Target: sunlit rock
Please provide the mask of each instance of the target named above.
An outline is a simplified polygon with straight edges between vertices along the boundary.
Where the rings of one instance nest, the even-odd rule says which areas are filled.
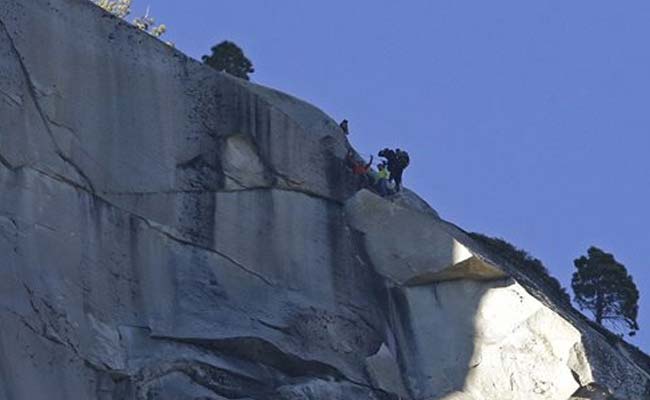
[[[439,281],[463,278],[472,279],[496,279],[506,277],[505,273],[472,253],[468,247],[447,231],[435,215],[423,213],[416,209],[405,207],[363,189],[347,202],[345,208],[351,227],[363,233],[368,256],[379,273],[398,284],[413,285],[422,285]]]
[[[366,190],[357,192],[356,182],[343,160],[350,146],[335,122],[318,108],[281,92],[218,73],[83,0],[3,0],[0,9],[0,400],[335,399],[416,400],[566,400],[589,399],[648,400],[650,394],[649,360],[626,343],[598,329],[549,293],[535,278],[480,248],[459,228],[444,220],[411,190],[384,199]]]

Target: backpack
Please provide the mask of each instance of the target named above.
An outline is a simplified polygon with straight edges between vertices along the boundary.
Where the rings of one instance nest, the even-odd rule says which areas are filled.
[[[397,158],[399,163],[402,168],[406,168],[410,163],[410,158],[409,154],[405,151],[401,151],[397,154]]]

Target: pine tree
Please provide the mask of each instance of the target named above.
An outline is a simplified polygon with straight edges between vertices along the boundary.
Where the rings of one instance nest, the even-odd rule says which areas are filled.
[[[234,43],[229,41],[224,41],[219,44],[211,48],[212,53],[210,56],[204,55],[202,58],[203,62],[217,70],[225,72],[234,76],[247,80],[249,80],[249,74],[254,72],[253,64],[244,54],[241,48]]]
[[[587,257],[583,256],[573,261],[577,271],[573,273],[572,284],[576,303],[583,309],[589,310],[593,315],[596,322],[602,326],[605,321],[617,329],[624,325],[631,330],[629,334],[633,336],[639,328],[637,321],[639,292],[632,278],[628,273],[624,265],[616,261],[613,255],[595,247],[589,247]]]

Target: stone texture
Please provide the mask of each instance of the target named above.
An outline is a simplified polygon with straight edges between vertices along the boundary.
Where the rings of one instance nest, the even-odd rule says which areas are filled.
[[[461,239],[448,232],[435,214],[423,213],[418,209],[404,207],[398,202],[389,202],[367,190],[363,190],[347,201],[345,208],[350,225],[356,230],[363,233],[366,240],[365,247],[374,266],[380,274],[398,284],[411,285],[422,285],[445,280],[464,278],[493,280],[505,277],[505,273],[495,266],[471,252]]]
[[[335,122],[320,110],[291,96],[213,71],[82,0],[2,0],[0,12],[0,400],[327,399],[451,399],[474,400],[607,398],[637,400],[650,399],[650,379],[646,357],[597,329],[547,294],[543,285],[478,247],[461,229],[445,221],[416,194],[407,190],[386,200],[356,187],[342,160],[350,146]]]
[[[366,367],[373,385],[386,391],[394,393],[403,398],[409,397],[403,382],[399,366],[395,357],[390,351],[386,344],[382,344],[379,350],[373,355],[366,358]]]

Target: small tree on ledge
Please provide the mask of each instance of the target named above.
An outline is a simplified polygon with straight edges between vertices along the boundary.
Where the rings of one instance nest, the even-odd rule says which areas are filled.
[[[611,326],[620,330],[625,327],[630,329],[629,335],[633,337],[639,329],[637,321],[639,292],[632,278],[627,272],[625,266],[616,261],[613,255],[605,252],[597,247],[589,247],[587,257],[583,256],[573,261],[577,271],[573,273],[572,284],[576,303],[583,309],[589,310],[594,316],[596,322],[602,326],[606,320]]]
[[[210,56],[204,55],[202,58],[203,62],[217,70],[222,71],[237,77],[247,80],[249,80],[248,74],[252,73],[255,71],[252,63],[244,54],[241,48],[234,43],[229,41],[224,41],[219,44],[211,48],[212,53]]]

